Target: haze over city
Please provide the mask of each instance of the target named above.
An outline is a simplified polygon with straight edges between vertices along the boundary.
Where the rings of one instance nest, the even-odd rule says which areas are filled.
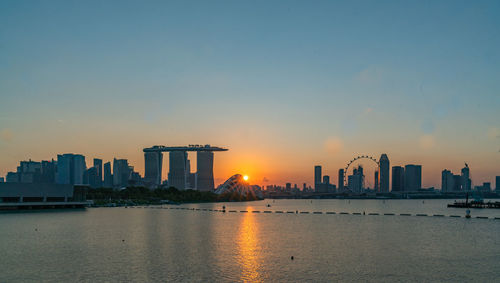
[[[253,182],[261,184],[313,183],[313,166],[319,164],[335,180],[337,171],[355,156],[388,154],[392,165],[422,164],[423,187],[440,187],[441,171],[445,168],[458,172],[467,161],[475,183],[491,181],[500,167],[500,88],[498,84],[500,56],[499,3],[494,1],[477,4],[453,1],[402,3],[391,1],[367,3],[318,1],[313,4],[296,1],[218,2],[109,2],[29,1],[5,1],[0,4],[0,177],[13,170],[20,160],[47,160],[68,152],[105,159],[126,158],[142,175],[144,171],[143,148],[155,145],[213,144],[230,148],[230,152],[217,155],[214,171],[216,185],[237,173],[249,175]]]

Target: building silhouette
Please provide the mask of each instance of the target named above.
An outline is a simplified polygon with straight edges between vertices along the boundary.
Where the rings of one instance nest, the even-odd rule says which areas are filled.
[[[344,189],[344,169],[339,169],[338,174],[338,189],[341,193]]]
[[[84,184],[86,184],[90,186],[92,188],[98,188],[102,186],[102,182],[99,181],[98,168],[96,167],[90,167],[85,171],[83,179]]]
[[[172,151],[169,155],[169,164],[170,170],[168,174],[168,178],[169,186],[182,190],[186,188],[187,178],[187,151]]]
[[[85,172],[86,168],[85,157],[79,154],[63,154],[57,156],[57,166],[56,183],[61,184],[83,184],[83,176]]]
[[[379,169],[380,179],[380,192],[384,193],[388,193],[389,192],[389,188],[390,176],[389,177],[390,164],[389,160],[386,154],[382,154],[379,161],[379,165],[380,171]]]
[[[469,191],[471,190],[471,186],[470,171],[468,166],[467,163],[465,167],[461,169],[461,190],[465,191]]]
[[[113,177],[111,169],[111,164],[110,162],[106,162],[103,167],[104,180],[104,184],[103,182],[104,187],[109,188],[113,187]]]
[[[402,192],[405,190],[404,187],[404,168],[401,166],[393,166],[392,169],[392,192]]]
[[[315,192],[319,192],[321,191],[322,177],[322,167],[318,165],[314,167],[314,184]]]
[[[196,183],[192,186],[201,191],[212,191],[215,189],[214,186],[213,164],[214,162],[214,153],[210,151],[201,151],[197,153],[197,162]]]
[[[129,181],[131,171],[129,167],[128,162],[126,159],[118,159],[114,158],[113,163],[113,186],[116,187],[126,187],[128,184],[128,179]]]
[[[495,181],[495,189],[499,194],[500,192],[500,176],[496,176]]]
[[[145,162],[145,170],[144,181],[148,184],[150,184],[154,187],[161,185],[162,177],[162,170],[163,154],[160,152],[144,152]]]
[[[407,192],[417,191],[421,189],[422,185],[422,167],[421,165],[417,165],[409,164],[410,165],[405,165],[404,180],[404,191]]]
[[[103,163],[102,159],[94,158],[93,163],[94,167],[95,167],[97,172],[96,183],[96,187],[102,187],[103,183]]]
[[[188,188],[193,188],[204,191],[214,191],[213,166],[214,158],[213,151],[227,151],[227,149],[219,147],[215,147],[208,145],[198,145],[180,146],[168,147],[157,145],[152,147],[143,149],[145,156],[145,163],[149,170],[144,170],[152,173],[147,173],[148,179],[161,179],[161,157],[164,152],[169,152],[169,162],[168,185],[182,190]],[[196,174],[190,173],[190,162],[187,154],[188,150],[197,152],[197,170]],[[154,158],[146,153],[155,153],[159,155]],[[158,162],[153,165],[152,160]],[[155,177],[160,176],[159,178]]]
[[[348,188],[354,193],[361,193],[364,189],[364,177],[363,168],[360,164],[358,167],[353,169],[353,174],[348,176]]]

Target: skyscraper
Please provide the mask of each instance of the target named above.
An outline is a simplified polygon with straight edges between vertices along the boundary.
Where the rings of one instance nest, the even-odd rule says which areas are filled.
[[[72,173],[72,154],[65,154],[61,155],[57,155],[57,169],[56,182],[59,184],[72,184],[71,171]]]
[[[338,174],[338,188],[339,192],[342,192],[344,189],[344,169],[339,169]]]
[[[104,186],[105,188],[109,188],[113,187],[113,177],[111,169],[111,164],[110,162],[106,162],[104,165],[103,173],[104,175]]]
[[[187,176],[186,168],[187,162],[187,151],[171,151],[169,155],[169,164],[170,169],[168,175],[168,180],[169,186],[174,187],[180,190],[184,190],[186,188]]]
[[[40,183],[41,179],[41,168],[42,170],[41,162],[37,162],[30,160],[28,161],[21,161],[19,166],[17,168],[17,173],[19,177],[19,182],[24,183]]]
[[[91,188],[96,188],[100,187],[102,182],[99,182],[98,170],[97,167],[90,167],[90,168],[86,170],[83,176],[83,182],[84,184],[88,184]]]
[[[58,155],[57,167],[56,182],[60,184],[83,184],[83,175],[86,169],[85,156],[78,154],[65,154],[61,155]]]
[[[73,156],[74,168],[74,184],[83,184],[83,175],[86,170],[86,164],[84,155],[76,154]]]
[[[94,185],[97,187],[102,187],[103,177],[103,166],[102,168],[103,163],[102,159],[100,159],[94,158],[93,163],[94,167],[96,168],[97,174],[96,182],[98,182]]]
[[[214,191],[214,186],[213,165],[214,153],[210,151],[198,151],[197,154],[197,165],[196,180],[196,184],[191,185],[201,191]]]
[[[321,191],[322,175],[322,167],[318,165],[314,167],[314,182],[315,192],[319,192]]]
[[[55,183],[56,172],[57,170],[57,166],[56,161],[53,160],[49,161],[42,161],[41,164],[42,169],[41,174],[41,182],[44,183]]]
[[[446,169],[442,171],[441,186],[441,191],[444,192],[449,192],[453,191],[454,184],[454,180],[452,172],[449,170]]]
[[[144,152],[145,162],[145,181],[158,187],[161,183],[162,177],[162,171],[163,153],[159,151],[154,152]]]
[[[330,176],[326,175],[324,175],[323,178],[323,184],[329,185],[330,183]]]
[[[404,187],[404,168],[401,166],[393,166],[392,169],[392,192],[402,192],[405,190]]]
[[[410,164],[405,166],[404,179],[404,190],[407,191],[417,191],[421,189],[422,181],[422,166],[420,165],[416,165]]]
[[[386,154],[382,154],[380,158],[379,165],[380,171],[379,169],[380,179],[380,192],[384,193],[388,193],[389,192],[389,188],[390,176],[389,177],[390,164],[389,160]]]
[[[495,181],[495,189],[497,192],[498,194],[500,191],[500,176],[496,176]]]
[[[471,190],[471,186],[470,171],[468,166],[467,163],[465,167],[461,169],[461,189],[464,191],[469,191]]]
[[[130,176],[130,170],[127,159],[118,159],[114,158],[113,163],[113,186],[118,187],[125,187],[128,185],[128,181]]]

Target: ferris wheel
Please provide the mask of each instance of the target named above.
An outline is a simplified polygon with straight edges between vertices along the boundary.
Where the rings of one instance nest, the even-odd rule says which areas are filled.
[[[371,156],[365,155],[360,155],[362,156],[358,156],[349,161],[345,168],[344,169],[344,174],[343,179],[344,187],[347,187],[347,178],[348,170],[351,165],[352,164],[358,160],[363,159],[365,159],[373,161],[377,166],[377,169],[380,165],[379,161],[375,158]]]

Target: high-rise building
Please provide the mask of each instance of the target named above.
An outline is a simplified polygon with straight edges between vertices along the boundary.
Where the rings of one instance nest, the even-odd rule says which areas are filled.
[[[496,193],[500,192],[500,176],[496,176],[495,181],[495,190],[498,192]]]
[[[404,168],[401,166],[393,166],[392,169],[392,192],[403,192],[404,190]]]
[[[170,167],[168,175],[168,180],[169,186],[174,187],[180,190],[184,190],[186,188],[187,178],[187,151],[172,151],[169,155],[169,167]]]
[[[162,169],[163,157],[163,153],[159,151],[154,152],[144,152],[145,162],[145,173],[144,178],[146,183],[150,183],[154,186],[160,186],[162,179]]]
[[[18,173],[14,172],[8,172],[5,178],[7,179],[5,181],[8,183],[18,183],[19,181],[19,177]]]
[[[72,180],[73,164],[73,155],[71,154],[64,154],[62,155],[58,155],[57,158],[57,166],[56,183],[61,184],[73,184]]]
[[[442,172],[441,188],[442,192],[459,192],[464,190],[463,181],[464,180],[463,175],[456,175],[454,174],[449,170],[444,169]]]
[[[344,169],[339,169],[338,174],[338,189],[341,193],[344,189]]]
[[[4,177],[0,177],[0,183],[4,183],[5,181]]]
[[[374,191],[377,192],[380,190],[379,184],[380,186],[379,179],[379,173],[378,168],[377,168],[374,173]]]
[[[210,151],[198,151],[197,154],[197,165],[196,180],[196,184],[191,185],[201,191],[214,191],[214,182],[213,167],[214,153]]]
[[[323,184],[330,185],[330,176],[326,175],[324,175],[323,178]]]
[[[481,187],[483,187],[483,191],[487,192],[491,192],[491,183],[489,182],[483,182],[483,186]]]
[[[100,183],[102,183],[103,182],[99,182],[98,170],[97,167],[91,167],[85,171],[83,178],[83,182],[84,184],[88,184],[91,188],[96,188],[100,187]]]
[[[83,175],[86,169],[85,156],[78,154],[64,154],[62,155],[58,155],[57,166],[56,182],[60,184],[83,184]]]
[[[86,170],[86,164],[84,155],[76,154],[73,156],[74,168],[74,173],[73,171],[74,177],[74,184],[83,184],[83,175]]]
[[[471,186],[470,171],[468,166],[467,163],[465,167],[461,169],[461,190],[465,191],[469,191],[471,190]]]
[[[318,165],[314,167],[314,180],[315,192],[319,192],[321,191],[322,177],[322,167]]]
[[[454,181],[453,175],[451,171],[446,169],[442,171],[441,186],[441,191],[444,192],[449,192],[453,191]]]
[[[358,174],[348,175],[348,188],[354,193],[360,193],[362,190],[362,176]]]
[[[404,179],[404,191],[417,191],[421,189],[422,185],[422,166],[420,165],[416,165],[410,164],[405,166]]]
[[[103,163],[102,159],[100,159],[94,158],[93,163],[94,167],[96,168],[97,174],[97,180],[96,187],[102,187],[103,181]]]
[[[125,187],[128,185],[128,181],[130,177],[130,170],[127,159],[118,159],[114,158],[113,163],[113,186],[118,187]]]
[[[390,164],[389,160],[386,154],[382,154],[379,161],[380,187],[380,192],[384,193],[388,193],[389,192],[389,188],[390,176],[389,177]]]
[[[348,176],[348,188],[354,193],[361,193],[364,189],[364,177],[363,168],[360,164],[358,167],[353,169],[353,174]]]
[[[17,173],[19,177],[19,182],[24,183],[40,183],[41,181],[41,162],[37,162],[30,160],[28,161],[21,161],[19,166],[17,168]]]
[[[41,183],[55,183],[56,181],[55,179],[57,170],[57,166],[56,161],[53,160],[49,161],[42,161],[41,164]]]
[[[110,162],[106,162],[103,167],[104,180],[104,184],[103,184],[105,188],[109,188],[113,187],[113,177],[111,169],[111,164]]]

